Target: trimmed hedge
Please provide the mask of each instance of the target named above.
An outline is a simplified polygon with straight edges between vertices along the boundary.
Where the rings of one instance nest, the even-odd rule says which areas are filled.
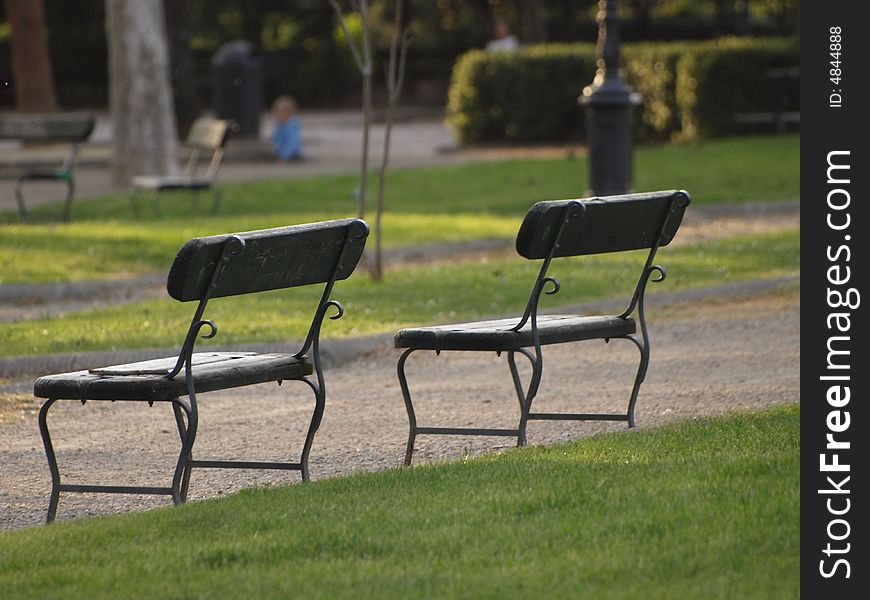
[[[799,65],[798,44],[790,39],[729,38],[705,42],[649,43],[623,45],[623,69],[626,80],[642,96],[644,104],[638,123],[640,137],[663,139],[678,138],[693,139],[738,133],[734,118],[738,112],[771,111],[779,83],[764,76],[770,68]],[[576,102],[584,86],[592,81],[596,68],[595,46],[590,43],[527,46],[514,53],[493,53],[477,50],[462,55],[454,68],[448,103],[448,119],[463,143],[495,141],[535,142],[560,140],[584,135],[584,114]]]
[[[577,107],[577,97],[585,82],[591,81],[595,73],[595,46],[590,43],[528,46],[516,52],[496,53],[474,50],[462,55],[454,68],[448,99],[448,118],[463,142],[470,143],[503,139],[519,141],[532,141],[553,139],[574,132],[581,123],[580,112]]]

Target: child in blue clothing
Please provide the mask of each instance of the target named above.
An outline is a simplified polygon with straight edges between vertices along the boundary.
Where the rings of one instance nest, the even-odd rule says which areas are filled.
[[[301,142],[300,121],[296,113],[296,104],[293,98],[283,94],[274,101],[272,109],[275,120],[275,128],[272,134],[272,144],[279,161],[301,160]]]

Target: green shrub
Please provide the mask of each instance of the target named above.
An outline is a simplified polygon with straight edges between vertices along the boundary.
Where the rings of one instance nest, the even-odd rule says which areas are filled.
[[[738,112],[771,111],[776,82],[766,77],[764,72],[773,67],[798,64],[797,44],[793,40],[733,38],[708,42],[647,43],[624,45],[622,60],[625,79],[643,97],[643,108],[638,116],[638,133],[645,138],[669,139],[673,137],[692,139],[738,132],[733,118]],[[498,141],[528,142],[561,140],[583,135],[584,114],[576,101],[583,87],[591,82],[595,73],[595,47],[590,44],[531,45],[513,53],[492,53],[476,50],[461,56],[454,69],[448,104],[448,119],[463,143]]]
[[[529,142],[558,139],[577,131],[582,125],[581,112],[577,104],[577,99],[583,88],[595,74],[595,47],[590,44],[533,45],[513,53],[491,53],[479,50],[471,51],[460,57],[454,69],[448,102],[449,119],[463,143],[476,143],[494,140]]]
[[[626,80],[642,98],[643,105],[636,115],[638,123],[638,132],[642,138],[666,139],[680,131],[681,123],[676,97],[677,83],[676,78],[677,66],[680,58],[692,49],[693,43],[646,43],[626,46],[622,59],[624,76]]]
[[[799,60],[798,45],[794,40],[780,39],[769,40],[732,38],[706,44],[685,54],[679,59],[676,70],[677,91],[676,98],[681,121],[681,137],[688,139],[708,138],[737,132],[734,116],[742,112],[766,112],[772,109],[780,83],[766,76],[769,69],[797,65]]]

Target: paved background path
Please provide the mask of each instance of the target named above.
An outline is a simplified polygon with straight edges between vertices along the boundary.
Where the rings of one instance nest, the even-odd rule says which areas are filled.
[[[242,181],[359,170],[362,133],[361,118],[358,111],[301,112],[304,161],[280,164],[273,159],[268,143],[264,141],[230,140],[224,162],[219,173],[219,181]],[[398,167],[464,161],[468,156],[457,150],[453,135],[438,111],[405,111],[393,128],[391,164]],[[76,174],[77,198],[101,196],[112,192],[108,167],[110,152],[111,126],[107,115],[99,113],[97,126],[89,141],[83,146]],[[68,146],[38,146],[23,148],[17,142],[0,142],[0,210],[18,210],[14,195],[14,179],[10,179],[17,165],[48,164],[57,167],[66,155]],[[63,186],[30,184],[27,191],[28,206],[58,200],[64,192]],[[379,165],[383,145],[384,125],[376,122],[371,129],[370,162],[373,169]],[[264,114],[261,130],[263,137],[271,133],[272,125],[269,114]]]

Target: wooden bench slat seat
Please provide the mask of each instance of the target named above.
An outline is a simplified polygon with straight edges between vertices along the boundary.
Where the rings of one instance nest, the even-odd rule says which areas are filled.
[[[204,177],[190,177],[182,175],[172,176],[146,176],[135,176],[132,180],[132,187],[139,189],[153,191],[186,190],[202,190],[210,188],[213,183],[211,179]]]
[[[517,324],[517,318],[504,319],[427,327],[402,329],[394,334],[394,344],[395,348],[413,348],[421,350],[438,350],[507,351],[534,346],[534,340],[531,323],[527,322],[519,331],[513,329]],[[636,333],[635,319],[605,316],[547,315],[538,317],[537,325],[541,345],[545,345],[587,340],[614,338]]]
[[[168,401],[189,395],[185,378],[166,379],[166,375],[171,371],[178,358],[174,356],[168,358],[124,364],[101,369],[85,370],[42,377],[37,380],[34,386],[34,395],[41,398],[55,398],[93,400]],[[228,352],[212,352],[208,353],[195,353],[191,356],[193,386],[196,393],[201,393],[280,380],[295,380],[313,373],[314,367],[306,357],[297,357],[291,354],[267,354]]]
[[[653,263],[658,248],[667,245],[674,238],[690,200],[687,193],[677,190],[605,197],[538,202],[529,209],[517,233],[516,250],[521,257],[542,262],[523,314],[514,318],[402,329],[394,335],[394,346],[404,350],[397,363],[397,373],[409,421],[409,432],[404,465],[411,465],[416,437],[420,435],[461,435],[516,436],[518,445],[526,444],[526,428],[529,420],[603,420],[624,421],[633,428],[635,404],[649,364],[650,344],[644,313],[644,295],[648,281],[663,281],[666,271]],[[407,359],[416,351],[493,351],[507,354],[507,360],[520,409],[517,428],[503,429],[464,427],[418,426],[405,368]],[[564,413],[532,412],[532,403],[537,394],[543,375],[543,346],[598,339],[623,339],[632,342],[641,353],[626,413]],[[547,273],[553,259],[638,250],[648,250],[633,293],[621,314],[612,316],[560,315],[538,315],[540,298],[559,292],[560,282]],[[517,354],[529,361],[532,372],[524,385],[517,366]],[[633,335],[640,330],[640,340]]]
[[[325,409],[326,390],[319,350],[320,330],[325,318],[336,319],[344,314],[341,305],[330,298],[335,282],[349,278],[361,257],[369,226],[357,218],[190,239],[179,251],[166,278],[169,297],[181,302],[198,302],[178,356],[40,377],[34,384],[34,395],[45,400],[39,412],[38,422],[52,478],[52,486],[46,521],[54,521],[60,492],[170,494],[175,505],[186,501],[192,468],[274,469],[300,471],[303,481],[309,480],[308,458]],[[53,404],[60,401],[123,401],[171,403],[181,445],[170,485],[162,487],[63,484],[48,425],[48,414]],[[193,458],[198,422],[198,394],[262,383],[300,381],[314,392],[314,407],[300,455],[297,460],[259,461]],[[268,353],[213,351],[193,352],[198,338],[213,338],[218,332],[217,324],[204,318],[208,302],[219,298],[318,284],[324,286],[302,346],[294,353]]]

